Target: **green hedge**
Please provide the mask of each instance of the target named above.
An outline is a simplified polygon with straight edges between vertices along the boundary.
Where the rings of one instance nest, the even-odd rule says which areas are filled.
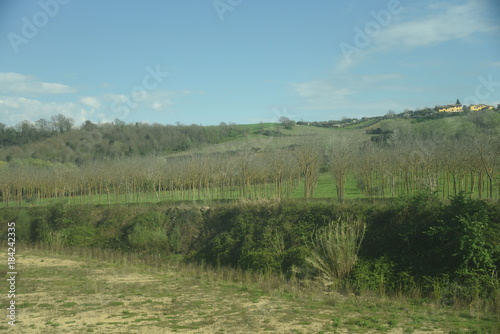
[[[197,261],[215,266],[222,265],[257,271],[272,271],[300,277],[314,275],[314,270],[308,267],[305,260],[310,254],[314,234],[331,221],[349,215],[365,220],[367,227],[357,263],[345,283],[357,291],[409,291],[418,286],[430,292],[440,291],[441,284],[464,296],[484,296],[498,288],[498,278],[494,275],[500,266],[500,206],[496,203],[473,199],[462,194],[448,201],[443,201],[431,195],[422,195],[389,201],[308,202],[295,200],[281,201],[213,203],[208,208],[192,204],[130,205],[114,206],[68,205],[60,204],[49,207],[7,208],[0,210],[0,219],[4,222],[16,221],[17,243],[40,242],[69,246],[110,248],[143,253],[180,254],[188,261]],[[6,237],[7,224],[1,223],[0,235]]]

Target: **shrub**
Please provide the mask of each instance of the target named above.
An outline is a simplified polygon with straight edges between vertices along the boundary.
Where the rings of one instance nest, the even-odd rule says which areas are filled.
[[[160,212],[152,212],[142,213],[136,216],[133,221],[125,230],[124,237],[130,248],[139,251],[161,252],[165,251],[169,251],[169,242],[163,218]]]
[[[93,226],[87,225],[77,225],[65,229],[61,231],[61,235],[63,239],[64,245],[68,246],[83,247],[95,246],[97,242],[97,234],[96,230]]]
[[[52,230],[47,220],[42,217],[36,217],[32,222],[30,228],[30,241],[33,242],[49,242]]]
[[[350,284],[356,293],[361,294],[369,292],[375,292],[380,294],[384,294],[389,291],[393,291],[397,285],[407,284],[413,281],[410,275],[402,275],[403,280],[399,281],[396,281],[395,264],[386,257],[380,257],[376,259],[360,259],[354,268],[350,277]]]
[[[356,263],[359,249],[365,232],[365,223],[360,220],[349,217],[341,218],[337,221],[331,221],[328,225],[317,232],[311,246],[312,246],[311,255],[306,258],[306,262],[314,268],[319,274],[325,285],[337,284],[345,278],[350,272]]]
[[[451,204],[445,207],[439,220],[424,233],[430,237],[430,242],[432,246],[430,250],[430,255],[441,269],[440,272],[454,275],[460,272],[482,272],[491,273],[495,268],[495,258],[498,253],[498,246],[487,242],[487,232],[489,229],[489,220],[486,202],[480,200],[466,199],[463,193],[452,199]]]

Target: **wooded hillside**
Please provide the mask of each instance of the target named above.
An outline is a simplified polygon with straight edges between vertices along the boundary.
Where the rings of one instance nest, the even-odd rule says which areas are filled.
[[[196,126],[173,126],[115,123],[98,125],[88,122],[78,128],[60,126],[54,121],[48,133],[34,127],[32,137],[25,134],[29,132],[21,126],[17,137],[36,138],[44,132],[47,139],[20,145],[3,145],[0,155],[4,160],[0,169],[0,190],[4,204],[18,203],[43,204],[54,198],[63,198],[80,203],[110,203],[177,200],[247,199],[301,197],[307,198],[324,197],[326,186],[336,192],[325,197],[394,197],[422,192],[437,193],[444,198],[463,192],[482,198],[499,198],[500,132],[500,114],[494,111],[484,111],[451,118],[423,121],[399,119],[385,119],[366,128],[362,125],[348,129],[329,129],[298,126],[287,129],[279,125],[263,125],[248,126],[226,125],[208,127]],[[3,132],[5,136],[13,136],[10,128]],[[233,139],[230,150],[226,144]],[[258,138],[267,138],[259,143]],[[183,151],[184,155],[174,154]]]

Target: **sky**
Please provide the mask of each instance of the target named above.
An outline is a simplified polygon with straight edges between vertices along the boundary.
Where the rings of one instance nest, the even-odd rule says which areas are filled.
[[[500,99],[500,0],[451,0],[447,1],[405,0],[148,0],[141,1],[111,0],[104,1],[90,0],[0,0],[0,123],[14,125],[25,120],[32,122],[58,114],[73,118],[78,125],[88,120],[94,122],[111,122],[117,119],[130,123],[191,124],[216,125],[222,122],[241,124],[278,121],[283,116],[296,121],[319,121],[376,116],[454,103],[458,98],[462,104],[484,103],[497,106]]]

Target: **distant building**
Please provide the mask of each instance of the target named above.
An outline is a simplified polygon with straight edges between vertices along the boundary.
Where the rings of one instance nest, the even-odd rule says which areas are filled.
[[[437,111],[440,112],[463,112],[463,106],[460,104],[451,104],[453,105],[440,106],[436,107]]]
[[[478,111],[486,109],[489,110],[494,109],[494,107],[489,105],[481,104],[477,104],[479,105],[471,105],[468,107],[469,111]]]

